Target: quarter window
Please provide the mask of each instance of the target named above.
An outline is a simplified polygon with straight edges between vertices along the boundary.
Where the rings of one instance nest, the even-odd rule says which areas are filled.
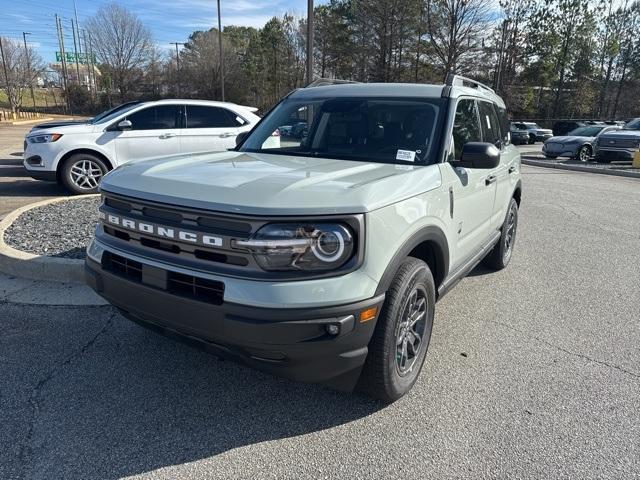
[[[132,124],[132,130],[143,130],[172,129],[177,128],[180,114],[180,107],[177,105],[161,105],[144,109],[127,116],[127,118]]]
[[[454,152],[454,159],[460,160],[461,156],[463,145],[469,142],[481,142],[482,140],[475,100],[467,99],[462,99],[457,104],[453,130]]]
[[[186,128],[232,128],[237,127],[243,124],[243,120],[236,114],[224,108],[194,105],[186,105]]]

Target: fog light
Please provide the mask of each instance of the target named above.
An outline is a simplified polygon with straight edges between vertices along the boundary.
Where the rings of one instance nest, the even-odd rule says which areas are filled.
[[[87,257],[98,263],[101,263],[103,252],[104,254],[104,249],[94,238],[89,245],[86,252]]]
[[[328,334],[334,336],[339,334],[340,330],[340,329],[339,325],[332,324],[328,324],[327,326],[326,324],[326,330]]]

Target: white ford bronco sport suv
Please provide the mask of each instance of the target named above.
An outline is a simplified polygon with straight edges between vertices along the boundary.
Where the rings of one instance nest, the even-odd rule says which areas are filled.
[[[435,302],[481,261],[493,269],[503,269],[512,257],[521,198],[520,155],[510,141],[504,102],[487,86],[453,75],[442,85],[380,84],[342,84],[299,89],[286,96],[250,133],[239,136],[235,151],[197,154],[126,164],[103,177],[100,222],[86,255],[87,282],[127,317],[155,330],[195,341],[208,350],[240,360],[253,367],[301,381],[324,383],[340,389],[360,388],[383,401],[394,401],[409,391],[420,373],[431,335]],[[278,147],[268,142],[276,128],[304,123],[303,136],[282,136]]]

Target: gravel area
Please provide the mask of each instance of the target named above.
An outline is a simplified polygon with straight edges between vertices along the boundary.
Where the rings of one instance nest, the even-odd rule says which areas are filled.
[[[6,230],[4,238],[6,243],[16,249],[39,255],[58,257],[81,259],[85,258],[85,249],[93,235],[98,218],[99,197],[92,197],[70,200],[35,208],[24,213]]]

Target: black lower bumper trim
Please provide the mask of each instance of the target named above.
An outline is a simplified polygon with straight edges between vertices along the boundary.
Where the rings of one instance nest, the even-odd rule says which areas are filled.
[[[337,307],[281,309],[252,307],[224,302],[218,305],[175,295],[154,286],[137,283],[102,269],[100,264],[87,258],[86,265],[87,283],[99,294],[122,311],[124,316],[144,326],[169,336],[179,338],[213,353],[238,360],[252,367],[297,381],[328,384],[337,389],[350,390],[355,386],[368,352],[368,345],[375,327],[376,319],[363,323],[357,321],[360,312],[375,305],[380,311],[385,295],[352,304]]]
[[[57,181],[57,174],[55,171],[37,170],[29,170],[25,168],[25,170],[29,176],[37,180],[48,181],[54,182]]]

